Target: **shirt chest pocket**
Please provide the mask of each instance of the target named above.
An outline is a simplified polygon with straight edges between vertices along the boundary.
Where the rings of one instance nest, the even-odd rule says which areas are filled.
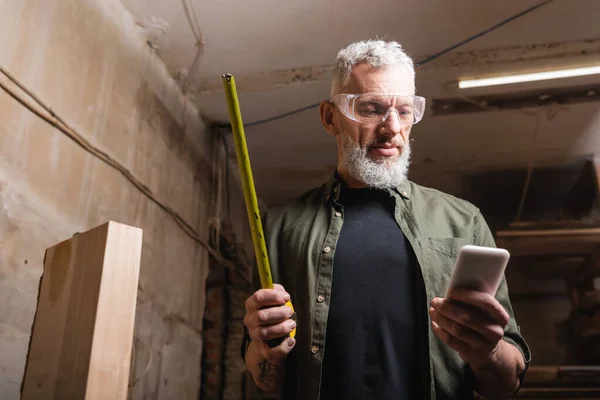
[[[441,238],[426,237],[422,239],[422,264],[421,266],[426,287],[430,298],[444,296],[448,285],[453,268],[460,250],[464,245],[471,244],[471,241],[465,238],[455,238],[457,237]]]

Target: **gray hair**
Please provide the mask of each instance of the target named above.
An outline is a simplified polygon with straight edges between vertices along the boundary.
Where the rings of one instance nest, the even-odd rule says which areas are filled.
[[[394,41],[388,42],[381,40],[366,40],[353,43],[342,49],[338,53],[335,62],[331,92],[332,95],[339,93],[348,82],[353,68],[358,64],[365,63],[373,68],[378,69],[393,65],[403,66],[409,73],[414,83],[415,73],[413,60],[404,50],[400,44]]]

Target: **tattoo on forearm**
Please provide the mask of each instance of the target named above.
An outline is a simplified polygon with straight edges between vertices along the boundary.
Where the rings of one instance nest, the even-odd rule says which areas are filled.
[[[265,359],[265,360],[259,363],[259,367],[261,371],[259,378],[260,381],[268,385],[272,384],[274,380],[276,367],[275,365],[270,363]]]

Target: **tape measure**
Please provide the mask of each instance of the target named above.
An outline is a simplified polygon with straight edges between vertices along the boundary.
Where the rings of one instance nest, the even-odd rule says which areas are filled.
[[[243,124],[234,77],[230,73],[223,75],[223,82],[228,105],[230,119],[243,189],[246,206],[252,237],[260,280],[262,289],[272,289],[274,288],[263,229],[255,188],[247,146]],[[295,337],[296,328],[285,337],[269,341],[269,345],[273,347],[279,344],[287,337]],[[295,313],[291,300],[285,304],[292,309],[292,319],[295,319]]]

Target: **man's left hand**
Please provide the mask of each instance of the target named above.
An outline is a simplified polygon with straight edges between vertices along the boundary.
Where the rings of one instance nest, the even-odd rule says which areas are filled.
[[[507,312],[494,296],[484,292],[462,289],[452,290],[451,297],[447,298],[434,298],[431,302],[431,306],[429,310],[432,322],[433,330],[437,337],[447,345],[456,351],[463,360],[476,368],[494,363],[505,329],[509,321],[509,316]]]

